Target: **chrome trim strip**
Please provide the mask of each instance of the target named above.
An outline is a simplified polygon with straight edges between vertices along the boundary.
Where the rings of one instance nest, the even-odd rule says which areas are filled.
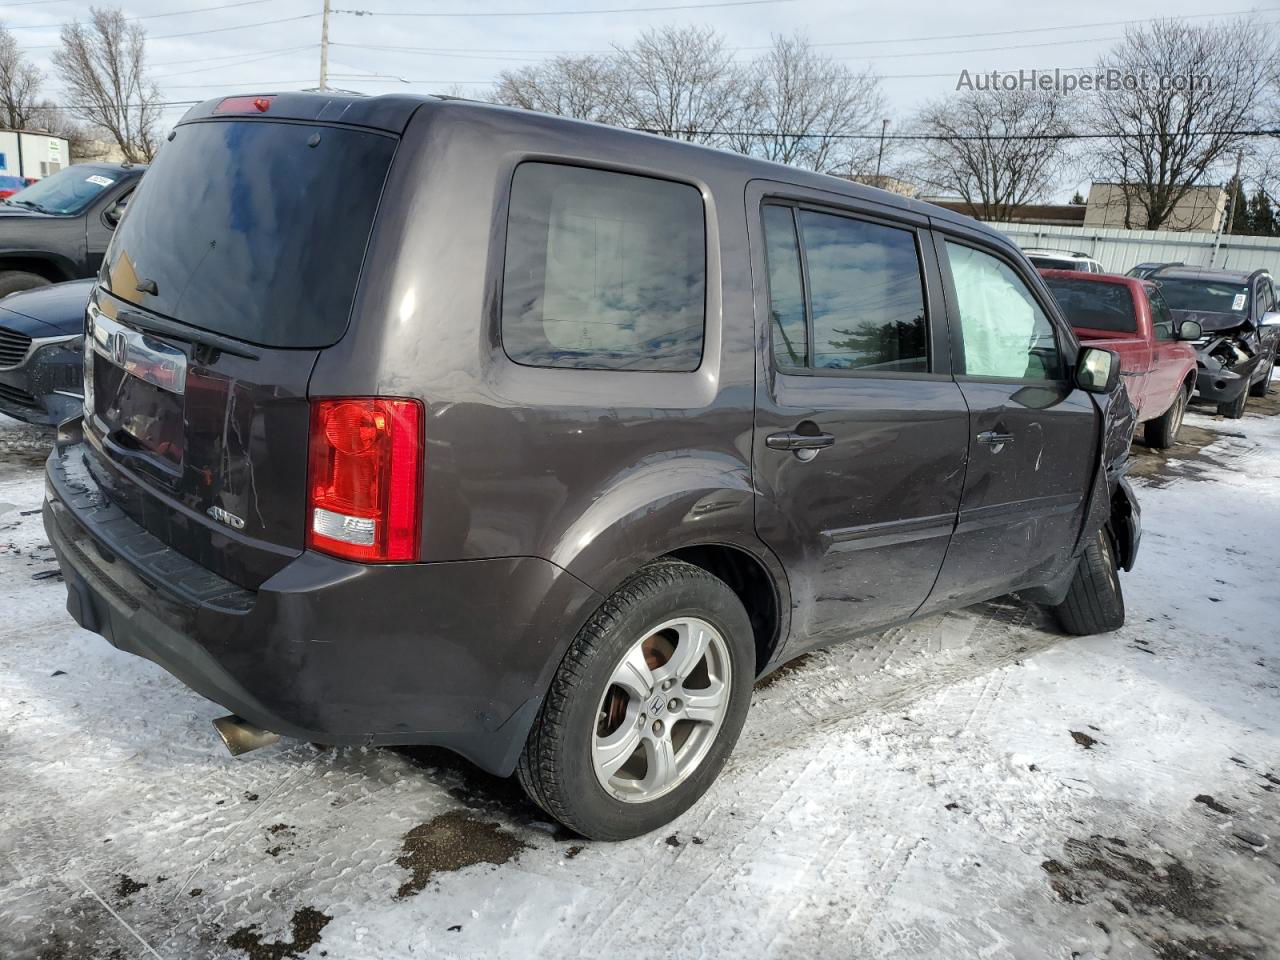
[[[187,356],[180,350],[121,324],[103,314],[91,301],[88,312],[88,326],[93,350],[114,365],[124,369],[127,373],[166,391],[181,395],[185,393],[187,370]]]

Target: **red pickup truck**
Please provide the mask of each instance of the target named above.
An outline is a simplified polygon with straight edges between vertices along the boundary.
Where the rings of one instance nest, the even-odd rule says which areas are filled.
[[[1143,437],[1148,446],[1161,449],[1173,446],[1196,381],[1196,354],[1189,342],[1201,338],[1200,325],[1192,320],[1177,325],[1156,284],[1128,277],[1049,269],[1040,271],[1081,342],[1113,350],[1120,354],[1122,375],[1128,392],[1138,412],[1138,421],[1145,424]]]

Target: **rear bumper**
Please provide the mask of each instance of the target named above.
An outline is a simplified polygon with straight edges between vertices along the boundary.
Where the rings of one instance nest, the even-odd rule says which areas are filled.
[[[123,650],[156,662],[192,689],[259,726],[292,737],[334,744],[433,744],[453,749],[492,773],[511,773],[545,689],[569,639],[600,600],[594,591],[550,562],[532,557],[412,565],[366,566],[304,552],[256,591],[244,590],[171,550],[106,500],[82,464],[86,448],[77,445],[54,451],[48,462],[44,523],[67,583],[69,612],[78,623]]]

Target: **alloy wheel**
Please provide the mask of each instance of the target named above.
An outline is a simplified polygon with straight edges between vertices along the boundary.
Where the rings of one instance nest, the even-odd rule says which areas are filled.
[[[660,624],[633,643],[611,674],[599,705],[592,740],[592,763],[599,783],[612,797],[625,802],[644,803],[665,795],[691,776],[715,742],[729,705],[733,669],[725,639],[713,625],[697,617],[682,617]]]

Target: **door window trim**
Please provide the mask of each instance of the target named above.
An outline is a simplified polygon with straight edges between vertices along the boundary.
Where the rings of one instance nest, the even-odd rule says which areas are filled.
[[[951,349],[947,332],[944,297],[940,288],[931,284],[931,279],[940,280],[937,261],[927,240],[928,227],[912,220],[901,220],[857,207],[847,207],[791,194],[765,190],[761,195],[754,211],[760,234],[760,249],[765,262],[764,283],[767,342],[764,348],[768,363],[776,376],[843,379],[951,380],[950,363]],[[915,244],[924,311],[927,372],[879,371],[856,368],[847,369],[817,368],[812,366],[814,354],[814,328],[808,260],[799,220],[801,210],[861,221],[910,233]],[[768,249],[764,220],[765,206],[789,207],[800,260],[802,290],[804,295],[808,365],[803,367],[781,366],[775,361],[773,324],[768,318],[772,300],[768,262]]]
[[[1055,305],[1050,305],[1036,283],[1031,280],[1013,257],[998,247],[974,237],[935,226],[932,232],[939,270],[946,299],[948,325],[951,332],[951,347],[953,355],[963,364],[965,360],[964,340],[957,293],[949,259],[944,246],[948,242],[968,247],[993,257],[1009,267],[1029,291],[1053,330],[1057,349],[1061,362],[1060,377],[1052,379],[1026,377],[1018,378],[970,374],[953,370],[953,379],[959,382],[1006,383],[1011,384],[1065,384],[1074,387],[1072,372],[1075,366],[1078,352],[1078,341],[1058,313]]]

